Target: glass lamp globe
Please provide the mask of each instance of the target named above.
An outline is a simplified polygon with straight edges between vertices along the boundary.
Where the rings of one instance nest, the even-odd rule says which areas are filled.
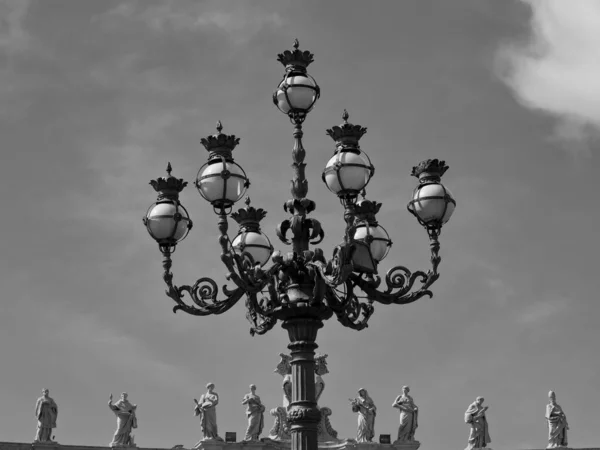
[[[241,231],[234,239],[232,243],[232,247],[237,254],[248,253],[253,258],[254,262],[264,266],[268,261],[273,251],[273,248],[269,240],[262,232],[250,231]]]
[[[159,245],[164,245],[173,246],[182,240],[186,237],[191,227],[191,222],[187,210],[176,200],[165,199],[154,203],[148,210],[144,219],[144,223],[151,237],[157,241]]]
[[[358,225],[354,235],[354,239],[363,241],[370,245],[371,256],[375,261],[379,262],[386,257],[391,247],[392,243],[386,230],[381,225],[371,225],[365,222]]]
[[[273,101],[280,111],[286,114],[295,112],[305,114],[311,111],[319,96],[319,88],[313,77],[304,72],[298,71],[293,71],[285,75],[285,76],[279,85],[273,96]]]
[[[195,184],[201,196],[211,203],[215,208],[226,208],[231,206],[243,197],[249,184],[249,181],[244,171],[237,163],[221,158],[216,158],[209,161],[200,168]]]
[[[455,208],[456,203],[450,191],[441,183],[430,183],[418,185],[413,194],[413,199],[409,202],[408,207],[409,211],[415,215],[421,224],[427,227],[439,228],[449,220]]]
[[[355,197],[366,187],[373,173],[373,167],[370,160],[366,154],[360,150],[354,151],[344,151],[342,150],[334,155],[327,163],[323,173],[322,178],[329,190],[341,198]]]

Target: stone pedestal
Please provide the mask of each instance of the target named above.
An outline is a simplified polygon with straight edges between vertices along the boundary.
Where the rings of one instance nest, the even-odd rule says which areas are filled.
[[[402,441],[403,442],[396,441],[391,444],[394,449],[401,450],[417,450],[420,446],[420,442],[415,440],[410,442]]]
[[[31,445],[32,449],[49,450],[58,449],[62,446],[57,442],[53,441],[47,442],[34,441]]]
[[[201,450],[290,450],[291,446],[291,441],[278,441],[267,438],[263,438],[258,442],[241,442],[231,443],[207,441],[202,442],[195,448]],[[395,444],[363,443],[358,443],[352,439],[345,440],[341,440],[326,442],[318,442],[318,448],[325,450],[417,450],[421,444],[417,441],[406,443],[406,442]]]
[[[225,445],[230,445],[234,443],[225,443],[224,441],[212,440],[204,440],[199,442],[192,448],[194,449],[213,450],[223,450]]]

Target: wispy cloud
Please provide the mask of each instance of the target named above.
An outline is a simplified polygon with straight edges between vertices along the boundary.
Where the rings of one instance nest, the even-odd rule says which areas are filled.
[[[494,302],[501,306],[507,306],[510,300],[515,296],[515,292],[514,288],[505,281],[499,278],[489,278],[486,280],[489,287],[493,294],[493,298]]]
[[[9,54],[22,51],[28,48],[31,42],[31,37],[24,27],[23,22],[27,14],[30,4],[29,0],[5,0],[0,3],[0,50],[6,51]]]
[[[544,301],[537,301],[527,307],[519,313],[517,320],[520,324],[529,325],[539,324],[549,320],[566,309],[569,299],[561,298],[559,299]]]
[[[530,33],[526,40],[509,42],[499,49],[497,69],[498,75],[512,90],[518,101],[527,108],[542,111],[557,118],[556,137],[566,144],[566,148],[580,154],[589,152],[589,143],[600,136],[600,104],[596,101],[600,96],[600,58],[597,51],[600,40],[600,3],[594,0],[581,0],[569,2],[561,0],[520,0],[531,8]]]
[[[264,9],[256,4],[245,2],[220,1],[216,2],[205,2],[171,1],[163,2],[157,5],[149,5],[139,2],[128,2],[122,3],[105,14],[104,17],[109,23],[116,18],[139,22],[144,24],[151,29],[158,32],[179,32],[183,31],[192,32],[203,30],[223,30],[236,44],[245,42],[265,27],[272,27],[279,28],[284,24],[284,20],[280,14]]]

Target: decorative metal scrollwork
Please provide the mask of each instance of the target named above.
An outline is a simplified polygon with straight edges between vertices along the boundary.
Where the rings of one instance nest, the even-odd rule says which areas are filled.
[[[380,290],[381,279],[378,275],[353,273],[352,257],[354,249],[351,243],[337,246],[330,261],[326,260],[321,249],[317,248],[313,251],[306,251],[302,254],[275,252],[272,257],[273,265],[266,271],[254,263],[251,256],[245,253],[240,255],[228,250],[222,254],[221,258],[229,270],[226,277],[237,285],[234,290],[225,285],[221,288],[225,299],[217,299],[219,291],[216,281],[206,277],[198,279],[193,286],[185,285],[178,287],[173,284],[173,275],[170,270],[172,264],[169,250],[163,248],[164,280],[168,288],[165,294],[175,301],[174,312],[181,310],[190,314],[200,316],[223,313],[235,305],[246,294],[247,318],[251,325],[250,334],[264,334],[277,324],[277,312],[284,306],[290,303],[288,289],[295,284],[312,285],[312,303],[327,307],[344,326],[357,330],[365,329],[374,311],[373,302],[388,304],[405,304],[413,302],[424,296],[433,296],[429,288],[440,276],[436,269],[440,263],[438,233],[430,231],[432,268],[427,272],[420,271],[412,272],[404,266],[396,266],[389,270],[385,277],[385,289]],[[184,303],[184,293],[189,296],[193,304]],[[416,283],[421,284],[417,290],[412,290]],[[364,295],[356,294],[358,288]]]

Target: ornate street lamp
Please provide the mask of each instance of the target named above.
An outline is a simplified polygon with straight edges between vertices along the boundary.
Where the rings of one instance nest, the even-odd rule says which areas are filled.
[[[209,160],[199,171],[195,184],[203,198],[210,202],[217,216],[222,260],[227,269],[227,279],[234,283],[234,288],[223,287],[223,298],[218,299],[218,286],[211,278],[201,278],[192,285],[177,286],[173,284],[171,255],[193,224],[177,197],[187,183],[172,176],[170,164],[167,175],[150,182],[159,195],[157,202],[150,207],[144,221],[149,233],[158,243],[163,256],[164,280],[168,288],[166,293],[175,303],[174,312],[180,310],[199,316],[224,313],[244,296],[252,335],[267,333],[279,320],[288,332],[292,359],[292,398],[287,415],[291,425],[292,450],[317,450],[317,431],[320,415],[315,399],[315,356],[317,330],[334,314],[344,326],[357,330],[365,328],[374,310],[374,302],[386,304],[407,304],[432,294],[429,288],[439,277],[437,269],[440,262],[438,238],[442,227],[452,215],[456,203],[440,179],[449,166],[434,158],[422,162],[411,171],[420,180],[407,207],[429,234],[432,268],[428,271],[412,272],[402,265],[389,270],[385,277],[386,287],[381,290],[377,267],[392,245],[387,231],[375,220],[382,204],[365,199],[365,188],[375,171],[368,156],[360,149],[359,140],[367,131],[365,127],[348,123],[349,115],[344,111],[342,124],[326,131],[335,141],[335,153],[325,166],[322,178],[329,189],[338,196],[344,208],[345,229],[343,242],[334,248],[332,258],[327,260],[322,249],[314,246],[322,241],[324,233],[319,222],[307,216],[315,209],[315,203],[306,197],[308,189],[305,171],[302,124],[320,96],[320,90],[314,78],[306,72],[314,54],[299,50],[297,39],[292,50],[278,55],[278,60],[285,66],[285,74],[273,96],[274,104],[294,123],[292,198],[285,202],[284,210],[292,216],[277,225],[277,235],[282,242],[293,247],[290,253],[275,251],[259,224],[266,214],[265,210],[253,208],[247,198],[246,206],[232,213],[233,205],[244,196],[249,182],[243,169],[233,161],[232,152],[240,140],[234,136],[223,134],[220,121],[217,127],[218,133],[201,141],[209,153]],[[228,215],[239,224],[239,231],[232,241],[228,234]],[[184,302],[184,294],[189,295],[193,303]],[[421,287],[412,289],[416,281]]]

